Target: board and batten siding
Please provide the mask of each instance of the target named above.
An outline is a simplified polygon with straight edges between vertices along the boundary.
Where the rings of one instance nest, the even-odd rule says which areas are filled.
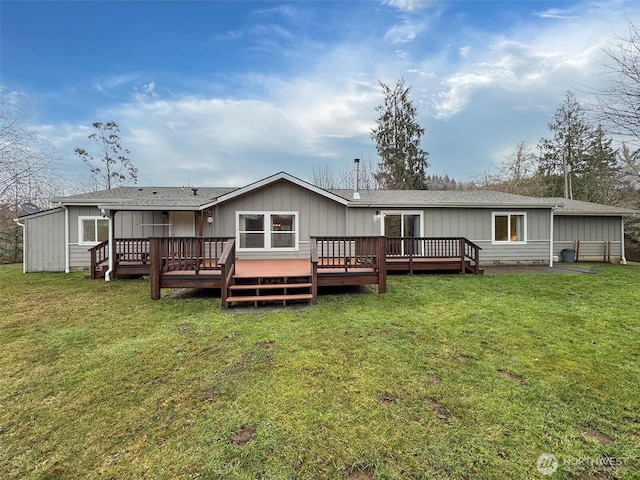
[[[165,236],[169,234],[168,217],[163,217],[161,211],[117,211],[114,218],[114,238],[146,238],[152,236]],[[69,206],[69,237],[70,269],[85,269],[90,268],[91,262],[89,250],[92,245],[81,245],[79,241],[79,217],[90,216],[101,216],[101,210],[96,207],[77,207]]]
[[[375,212],[423,212],[424,237],[463,237],[475,243],[483,249],[480,253],[481,264],[520,263],[538,263],[549,262],[550,209],[512,209],[506,208],[494,209],[472,208],[411,208],[353,208],[348,211],[348,235],[380,235],[382,218]],[[493,244],[492,219],[492,212],[527,212],[527,242],[523,244]]]
[[[79,217],[92,216],[101,216],[101,212],[99,208],[91,206],[81,207],[69,206],[69,267],[74,270],[90,268],[91,263],[89,251],[91,245],[79,245]]]
[[[576,240],[580,242],[579,251],[579,259],[587,261],[604,261],[605,242],[611,241],[611,250],[610,254],[613,262],[619,262],[622,254],[621,240],[622,234],[622,217],[610,216],[585,216],[555,215],[554,220],[554,255],[560,256],[563,248],[574,248]]]
[[[115,214],[114,223],[114,238],[145,238],[155,236],[169,236],[169,221],[168,216],[163,217],[161,211],[119,211]]]
[[[298,228],[299,250],[294,252],[279,252],[274,250],[253,252],[237,252],[238,258],[309,258],[309,244],[310,236],[346,235],[346,206],[289,182],[282,180],[253,191],[224,203],[214,208],[214,221],[213,226],[204,226],[205,235],[212,231],[212,235],[221,236],[236,237],[236,212],[240,211],[263,212],[270,212],[289,211],[298,212]]]
[[[63,209],[56,209],[42,213],[21,221],[25,225],[24,252],[24,272],[65,272],[65,213]]]

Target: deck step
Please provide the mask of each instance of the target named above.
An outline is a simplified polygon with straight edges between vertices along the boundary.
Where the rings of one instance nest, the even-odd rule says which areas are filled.
[[[293,295],[275,295],[253,296],[245,296],[227,297],[227,302],[246,302],[269,301],[276,301],[307,300],[311,300],[314,296],[311,294],[295,294]]]
[[[271,274],[261,274],[249,273],[241,274],[235,273],[232,277],[239,279],[254,279],[258,278],[267,279],[293,278],[309,278],[311,275],[311,273],[303,273],[305,274],[296,273],[289,275],[283,275],[282,273],[278,274],[277,273]]]
[[[229,286],[229,290],[255,290],[274,289],[297,288],[308,288],[312,287],[312,283],[276,283],[272,284],[236,284]]]

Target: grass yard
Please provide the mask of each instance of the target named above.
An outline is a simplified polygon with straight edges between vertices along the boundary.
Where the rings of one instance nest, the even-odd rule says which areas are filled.
[[[80,274],[22,274],[19,266],[0,266],[0,478],[5,479],[393,479],[532,479],[640,478],[640,265],[593,267],[599,274],[464,276],[390,276],[387,294],[321,295],[317,306],[298,310],[221,312],[219,297],[193,296],[179,299],[174,290],[157,302],[150,300],[147,280],[88,281]],[[558,471],[545,478],[535,466],[542,453],[555,455]],[[553,459],[547,456],[539,466],[548,468]]]

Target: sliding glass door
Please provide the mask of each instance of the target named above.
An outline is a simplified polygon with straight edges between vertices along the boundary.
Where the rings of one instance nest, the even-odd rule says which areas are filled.
[[[418,254],[421,247],[419,242],[406,239],[406,237],[418,238],[423,236],[422,219],[423,213],[418,211],[400,212],[393,212],[382,212],[383,221],[382,224],[382,234],[387,237],[405,237],[406,240],[392,239],[387,242],[388,248],[387,254],[392,256],[395,255],[403,256],[411,253]]]

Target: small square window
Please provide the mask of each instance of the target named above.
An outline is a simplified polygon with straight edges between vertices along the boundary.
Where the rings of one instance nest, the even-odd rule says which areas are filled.
[[[523,243],[527,241],[526,236],[526,213],[493,213],[493,242],[500,243]]]

